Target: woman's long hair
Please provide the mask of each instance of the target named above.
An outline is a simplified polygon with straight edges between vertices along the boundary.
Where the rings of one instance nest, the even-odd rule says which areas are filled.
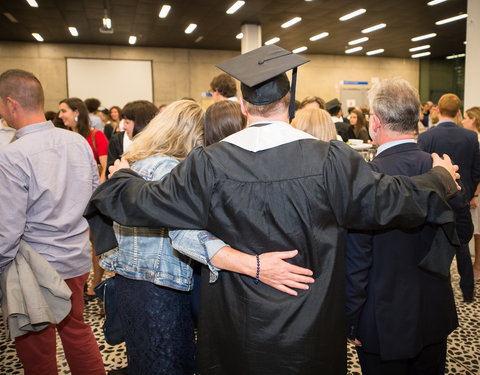
[[[295,117],[292,122],[292,126],[298,129],[310,134],[319,139],[326,142],[337,139],[337,131],[329,113],[323,109],[315,108],[305,108],[295,112]]]
[[[209,106],[206,111],[204,121],[204,132],[205,146],[208,146],[219,141],[228,136],[245,128],[246,126],[247,119],[242,113],[240,104],[236,102],[228,100],[222,100]]]
[[[80,135],[87,139],[91,131],[90,120],[88,115],[88,111],[86,106],[82,100],[74,97],[75,98],[67,98],[60,101],[59,104],[64,103],[73,111],[78,110],[78,114],[76,124],[77,130]]]
[[[173,157],[180,161],[184,159],[193,148],[203,144],[203,122],[204,112],[200,105],[190,100],[179,100],[168,105],[166,109],[153,118],[143,131],[135,137],[132,144],[129,149],[124,155],[130,163],[141,160],[153,155],[160,154]]]

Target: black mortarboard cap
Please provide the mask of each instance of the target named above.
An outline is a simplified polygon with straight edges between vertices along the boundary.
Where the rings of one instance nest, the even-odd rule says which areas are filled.
[[[336,98],[334,98],[326,103],[326,110],[328,111],[334,109],[332,108],[340,107],[340,109],[342,105],[340,101]]]
[[[285,73],[289,70],[293,69],[291,91],[291,104],[289,109],[290,117],[293,118],[295,97],[296,73],[296,68],[305,63],[309,62],[309,60],[275,45],[266,45],[226,61],[217,65],[217,67],[237,79],[241,82],[241,89],[243,98],[248,102],[255,105],[267,105],[279,100],[287,94],[290,89],[290,84]]]

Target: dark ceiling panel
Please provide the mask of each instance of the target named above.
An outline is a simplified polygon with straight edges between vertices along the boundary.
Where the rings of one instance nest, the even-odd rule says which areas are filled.
[[[381,48],[385,49],[383,56],[396,57],[410,57],[409,48],[423,44],[430,44],[432,57],[441,57],[464,52],[466,19],[442,26],[435,26],[436,21],[466,12],[467,0],[450,0],[432,7],[427,5],[428,0],[315,0],[311,1],[297,0],[246,0],[246,4],[234,16],[224,13],[235,0],[183,0],[171,1],[172,8],[167,19],[159,19],[158,14],[164,1],[144,0],[106,0],[114,30],[114,34],[100,34],[99,29],[102,23],[104,0],[37,0],[39,8],[31,8],[25,0],[0,0],[0,14],[10,12],[20,23],[11,23],[5,16],[0,15],[0,41],[34,41],[31,32],[39,32],[47,42],[128,45],[128,35],[137,35],[137,46],[179,48],[240,50],[241,42],[235,38],[244,23],[256,23],[262,25],[262,39],[266,41],[277,35],[281,39],[278,45],[290,50],[302,46],[308,46],[307,53],[344,55],[350,41],[367,35],[370,39],[362,45],[364,50],[354,55],[364,55],[366,51]],[[359,8],[365,8],[368,12],[349,21],[341,22],[339,17]],[[362,34],[361,29],[381,23],[387,23],[387,28],[368,34]],[[432,32],[439,34],[436,38],[414,43],[410,38]],[[295,16],[302,17],[302,22],[283,30],[280,25]],[[330,35],[326,38],[312,43],[308,38],[326,30]],[[190,22],[199,25],[192,34],[188,35],[183,32]],[[76,39],[69,34],[67,26],[76,26],[80,35]]]

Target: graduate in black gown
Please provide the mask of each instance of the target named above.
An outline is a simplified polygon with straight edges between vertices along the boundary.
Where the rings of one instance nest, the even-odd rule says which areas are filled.
[[[373,173],[358,153],[340,141],[323,142],[289,125],[290,82],[284,72],[294,68],[292,88],[293,94],[297,66],[309,61],[271,44],[237,57],[217,66],[242,82],[242,105],[247,115],[249,127],[207,148],[198,147],[161,182],[147,182],[129,169],[121,169],[95,192],[85,213],[93,227],[96,247],[109,248],[108,217],[124,225],[207,229],[233,247],[248,254],[259,255],[256,279],[222,270],[216,283],[208,283],[208,277],[202,277],[196,374],[307,374],[346,374],[345,311],[345,244],[347,228],[370,229],[395,226],[412,227],[429,220],[444,226],[447,234],[454,240],[453,215],[444,199],[457,191],[453,177],[455,168],[437,157],[433,165],[444,164],[448,169],[436,167],[424,175],[412,178],[386,176]],[[299,290],[297,296],[288,295],[256,281],[262,272],[262,253],[281,250],[298,249],[300,253],[290,262],[313,270],[315,281],[308,290]],[[117,162],[117,168],[129,165]]]

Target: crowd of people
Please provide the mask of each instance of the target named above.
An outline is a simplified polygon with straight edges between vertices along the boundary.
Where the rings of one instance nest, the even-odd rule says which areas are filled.
[[[93,289],[104,277],[115,277],[115,296],[128,358],[128,374],[346,374],[346,340],[356,346],[363,374],[443,374],[448,336],[458,325],[449,272],[455,254],[465,303],[474,303],[474,281],[480,277],[480,238],[478,196],[480,189],[480,107],[469,108],[461,121],[461,101],[455,94],[444,94],[435,106],[431,102],[421,105],[417,90],[401,78],[386,79],[371,87],[368,106],[349,108],[345,117],[338,97],[327,101],[315,95],[296,102],[286,72],[309,61],[274,46],[265,46],[218,65],[225,72],[211,80],[210,90],[213,102],[207,109],[188,97],[159,107],[144,99],[105,109],[98,99],[65,98],[60,101],[57,113],[44,113],[44,94],[40,81],[30,72],[14,69],[0,74],[0,115],[7,125],[0,128],[0,192],[2,220],[0,224],[0,276],[3,295],[14,300],[18,289],[11,280],[10,265],[17,261],[24,240],[46,259],[71,290],[71,311],[58,322],[48,314],[48,329],[27,329],[15,338],[17,352],[27,374],[56,374],[55,330],[59,333],[72,374],[105,374],[100,351],[89,326],[83,320],[83,306],[96,298]],[[368,164],[349,143],[354,139],[377,146],[376,157]],[[467,245],[474,236],[475,256],[473,265]],[[3,314],[19,314],[6,307],[2,304]],[[241,82],[241,95],[237,94],[235,77]],[[34,282],[49,290],[44,279]]]

